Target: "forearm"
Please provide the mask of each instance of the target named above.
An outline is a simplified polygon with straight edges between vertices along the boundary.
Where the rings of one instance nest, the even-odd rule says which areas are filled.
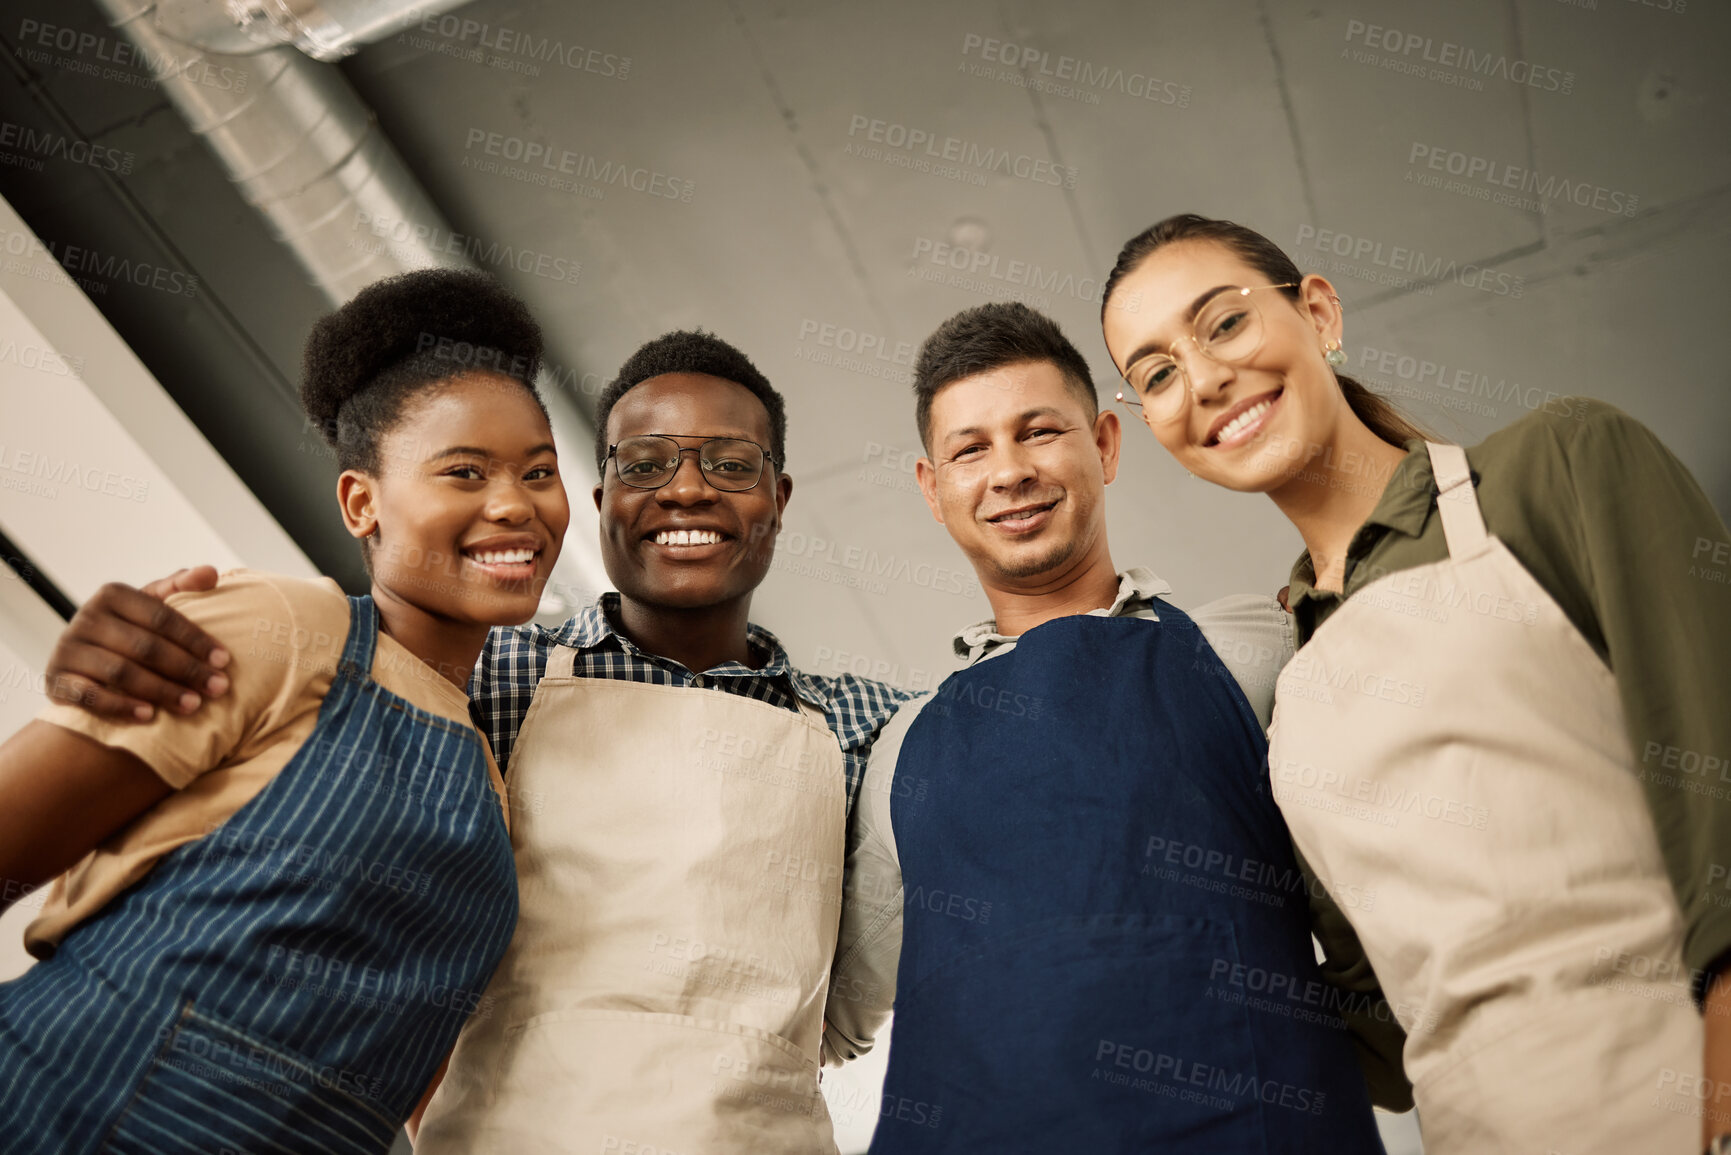
[[[0,746],[0,878],[5,880],[0,912],[37,886],[65,871],[121,826],[170,793],[170,787],[136,756],[40,720],[31,722]]]

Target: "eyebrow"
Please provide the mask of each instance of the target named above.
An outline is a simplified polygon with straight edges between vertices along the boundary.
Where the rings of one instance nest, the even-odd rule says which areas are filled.
[[[470,446],[452,446],[426,459],[431,462],[457,456],[477,456],[492,459],[501,456],[488,449]],[[534,457],[543,453],[556,452],[556,448],[551,442],[544,442],[530,448],[522,456],[526,458]]]
[[[1054,406],[1042,406],[1027,410],[1017,415],[1016,419],[1017,423],[1024,423],[1031,419],[1041,417],[1064,417],[1063,413]],[[944,433],[943,441],[946,445],[955,440],[980,435],[986,432],[982,426],[973,425]]]
[[[1233,285],[1221,285],[1210,289],[1199,295],[1189,306],[1183,316],[1187,324],[1193,322],[1203,306],[1220,293],[1231,290],[1237,287]],[[1147,355],[1160,351],[1159,341],[1148,341],[1131,352],[1124,364],[1124,371]]]

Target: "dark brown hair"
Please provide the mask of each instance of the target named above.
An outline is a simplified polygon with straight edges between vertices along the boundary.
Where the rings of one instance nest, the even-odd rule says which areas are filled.
[[[1122,248],[1102,291],[1102,319],[1114,292],[1122,280],[1158,249],[1183,240],[1219,243],[1268,278],[1271,284],[1296,284],[1304,276],[1289,256],[1265,236],[1237,223],[1186,213],[1168,217],[1129,240]],[[1402,414],[1397,407],[1356,380],[1337,372],[1336,377],[1349,407],[1362,423],[1383,441],[1402,447],[1411,438],[1432,439],[1426,431]],[[1301,298],[1297,287],[1278,290],[1295,303]]]
[[[938,391],[958,380],[1017,364],[1048,361],[1059,369],[1071,391],[1082,401],[1091,421],[1098,413],[1098,394],[1085,359],[1052,319],[1022,303],[1013,301],[982,304],[951,316],[921,344],[915,366],[916,421],[924,448],[930,450],[929,427],[931,406]]]

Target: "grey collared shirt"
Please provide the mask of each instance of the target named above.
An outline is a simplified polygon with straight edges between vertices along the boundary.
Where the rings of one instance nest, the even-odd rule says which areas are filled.
[[[827,1006],[823,1052],[826,1063],[846,1062],[868,1051],[892,1009],[902,936],[903,885],[890,812],[897,760],[908,730],[930,694],[904,704],[884,728],[873,747],[849,828],[844,901],[836,958]],[[1294,652],[1291,619],[1272,596],[1230,595],[1188,613],[1238,683],[1264,729],[1271,719],[1277,675]],[[1152,599],[1171,592],[1169,585],[1146,569],[1135,567],[1121,572],[1118,594],[1110,606],[1090,611],[1091,615],[1159,620]],[[954,648],[966,667],[1012,651],[1018,638],[999,634],[992,620],[966,627],[954,637]]]

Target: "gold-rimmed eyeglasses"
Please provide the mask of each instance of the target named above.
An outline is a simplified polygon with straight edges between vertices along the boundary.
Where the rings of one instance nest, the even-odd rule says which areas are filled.
[[[1260,350],[1266,327],[1254,292],[1298,287],[1298,282],[1224,289],[1209,298],[1196,313],[1189,338],[1199,352],[1221,363],[1239,365],[1249,360]],[[1128,398],[1123,390],[1118,391],[1116,400],[1151,421],[1167,421],[1181,410],[1189,391],[1188,370],[1173,356],[1182,337],[1166,352],[1149,352],[1128,365],[1121,374],[1133,393]]]

